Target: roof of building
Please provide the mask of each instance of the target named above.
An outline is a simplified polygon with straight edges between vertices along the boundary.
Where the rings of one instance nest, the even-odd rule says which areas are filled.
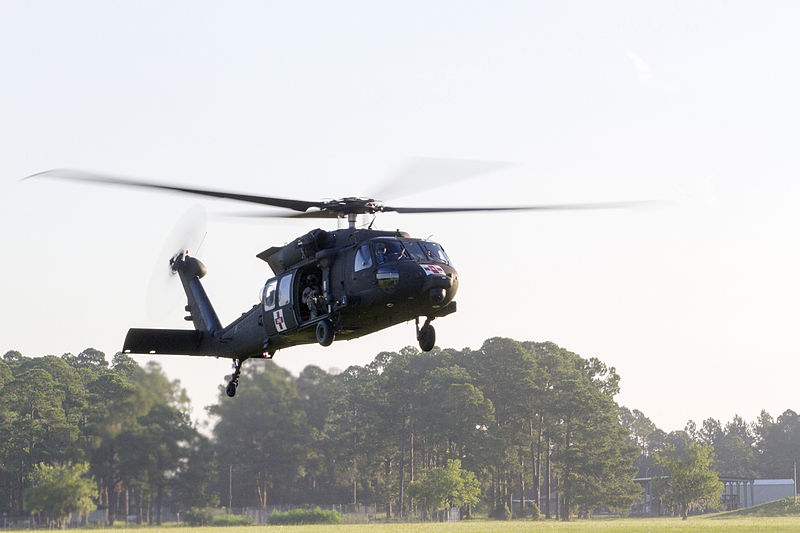
[[[719,476],[719,480],[725,483],[742,482],[752,483],[755,485],[794,485],[794,480],[790,478],[786,479],[761,479],[745,478],[733,477]],[[634,478],[633,481],[638,482],[643,482],[666,478],[669,476],[659,476],[655,477],[646,477]]]
[[[755,485],[793,485],[794,483],[793,479],[757,479],[753,481]]]

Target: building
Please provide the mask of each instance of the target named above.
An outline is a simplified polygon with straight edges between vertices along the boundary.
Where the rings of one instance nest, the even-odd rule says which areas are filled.
[[[795,490],[794,479],[755,479],[728,477],[719,476],[720,480],[724,486],[721,501],[724,510],[735,510],[754,506],[780,499],[795,496]],[[631,510],[631,514],[638,515],[662,515],[661,503],[653,490],[653,481],[659,478],[648,477],[644,478],[637,478],[633,479],[644,488],[643,503],[637,505]]]
[[[720,481],[724,484],[722,503],[726,510],[734,510],[758,505],[783,498],[794,496],[794,481],[790,479],[752,479],[720,477]]]

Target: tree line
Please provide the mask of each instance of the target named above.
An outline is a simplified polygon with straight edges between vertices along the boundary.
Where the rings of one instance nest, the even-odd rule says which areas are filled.
[[[495,338],[487,340],[479,350],[438,350],[422,354],[413,348],[378,354],[371,363],[331,374],[315,366],[306,367],[296,379],[273,363],[246,365],[236,398],[220,400],[210,411],[219,418],[213,434],[218,464],[228,475],[219,494],[233,506],[263,506],[270,502],[340,503],[353,502],[378,504],[388,517],[408,515],[417,504],[410,496],[408,487],[430,469],[447,467],[448,461],[458,460],[463,469],[474,474],[480,484],[486,512],[502,515],[513,511],[528,513],[532,502],[542,502],[544,513],[568,519],[573,513],[585,514],[600,505],[625,510],[639,497],[640,489],[633,481],[637,448],[627,442],[627,432],[618,422],[618,407],[613,398],[619,389],[619,376],[597,359],[585,359],[551,343],[518,342],[510,339]]]
[[[722,477],[753,479],[787,479],[793,476],[794,463],[800,459],[800,415],[792,410],[787,410],[775,418],[763,409],[755,421],[749,423],[737,414],[726,424],[715,418],[707,418],[699,425],[690,419],[682,430],[672,431],[668,433],[660,429],[640,410],[621,407],[620,420],[630,433],[629,439],[639,450],[635,463],[639,477],[657,477],[665,474],[664,468],[657,464],[656,457],[670,450],[674,450],[679,454],[691,443],[706,445],[712,448],[711,468]]]
[[[209,488],[210,479],[205,468],[206,460],[213,461],[213,450],[208,440],[193,427],[189,417],[189,399],[177,381],[169,381],[156,363],[143,368],[125,354],[115,354],[110,366],[102,352],[88,348],[79,354],[30,358],[14,351],[7,352],[0,363],[0,511],[14,517],[33,512],[47,522],[59,522],[65,513],[53,510],[59,502],[51,502],[57,496],[40,489],[52,486],[52,493],[61,485],[70,484],[72,494],[83,491],[86,484],[80,484],[74,475],[85,473],[84,481],[89,480],[92,505],[104,509],[111,524],[119,517],[137,515],[137,521],[159,522],[162,509],[168,504],[187,505],[206,505],[214,500]],[[77,509],[87,510],[85,497]]]
[[[640,450],[635,462],[638,477],[651,479],[659,509],[657,514],[668,513],[679,514],[685,519],[690,511],[701,512],[720,508],[723,485],[719,478],[750,479],[787,479],[793,477],[795,462],[800,455],[800,415],[791,410],[786,410],[776,419],[763,409],[756,421],[748,423],[739,414],[723,425],[718,419],[706,418],[699,427],[690,419],[683,429],[667,433],[659,428],[640,410],[621,407],[620,422],[629,430],[629,441]]]
[[[455,461],[477,481],[485,511],[504,514],[515,508],[513,498],[522,501],[515,512],[528,512],[534,502],[543,502],[543,512],[567,518],[574,512],[585,514],[599,505],[624,509],[638,498],[638,488],[632,481],[636,448],[626,442],[627,432],[618,422],[618,407],[613,398],[618,391],[620,376],[597,359],[585,359],[553,344],[489,338],[479,350],[438,350],[423,354],[412,348],[381,353],[369,364],[332,374],[312,365],[295,377],[268,360],[246,364],[237,397],[229,399],[222,392],[210,411],[216,420],[211,439],[205,437],[189,422],[189,400],[177,381],[170,382],[154,362],[142,368],[126,354],[116,354],[109,365],[103,353],[89,348],[76,356],[26,358],[17,352],[7,352],[0,363],[1,509],[17,514],[26,512],[26,492],[41,465],[89,465],[87,473],[96,484],[96,504],[107,512],[109,523],[121,516],[137,515],[137,521],[160,522],[164,505],[185,508],[219,504],[230,507],[263,507],[274,503],[319,504],[354,502],[380,505],[388,516],[404,516],[421,507],[419,482],[425,474]]]
[[[499,517],[541,513],[566,520],[602,508],[625,512],[642,497],[634,476],[652,476],[667,467],[655,459],[687,441],[708,443],[718,450],[713,465],[726,476],[746,472],[785,477],[786,462],[800,447],[800,431],[792,431],[799,416],[789,410],[775,421],[764,412],[756,424],[747,424],[738,417],[724,426],[711,419],[669,434],[657,429],[641,411],[622,408],[613,400],[619,389],[620,375],[596,358],[586,359],[554,344],[491,338],[477,350],[436,349],[424,354],[413,348],[379,353],[371,363],[332,373],[310,365],[295,377],[271,361],[249,361],[244,367],[237,396],[229,399],[221,386],[217,402],[208,409],[216,423],[208,437],[190,422],[188,397],[178,381],[170,381],[155,362],[142,367],[126,354],[115,354],[109,364],[103,353],[89,348],[79,354],[30,358],[13,351],[3,355],[0,367],[0,510],[16,516],[38,510],[33,503],[42,499],[41,479],[69,476],[51,469],[69,468],[92,486],[92,504],[106,513],[108,523],[130,515],[140,522],[160,523],[163,509],[266,507],[273,504],[373,504],[389,517],[407,517],[419,511],[429,513],[444,505],[460,505],[467,514],[483,513]],[[448,487],[449,493],[436,493],[436,487]]]

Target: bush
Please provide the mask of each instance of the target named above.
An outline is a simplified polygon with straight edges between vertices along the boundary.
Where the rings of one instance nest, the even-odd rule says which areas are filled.
[[[512,520],[512,514],[510,510],[506,504],[501,506],[497,506],[491,514],[491,518],[499,520]]]
[[[209,525],[213,518],[213,513],[211,509],[205,508],[190,508],[183,513],[183,521],[190,526],[202,526]]]
[[[540,510],[537,504],[531,501],[526,510],[530,518],[534,520],[538,520],[540,518],[541,514]]]
[[[238,526],[251,525],[253,524],[253,520],[251,516],[244,516],[228,514],[221,514],[214,517],[211,522],[211,525],[216,526]]]
[[[308,524],[340,524],[343,522],[341,517],[337,511],[325,511],[316,506],[314,509],[295,509],[284,512],[275,511],[269,517],[267,522],[271,525],[285,525]]]

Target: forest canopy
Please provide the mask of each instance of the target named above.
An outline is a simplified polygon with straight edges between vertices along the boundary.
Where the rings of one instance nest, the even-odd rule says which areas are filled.
[[[160,522],[165,508],[177,510],[221,505],[232,509],[283,504],[373,504],[393,518],[455,502],[467,513],[501,516],[533,513],[534,501],[544,514],[566,519],[575,514],[586,516],[598,508],[626,513],[642,496],[634,476],[657,476],[665,463],[655,458],[696,442],[714,447],[713,469],[726,475],[786,477],[787,466],[800,448],[800,418],[788,410],[775,420],[766,412],[752,425],[738,417],[724,426],[713,418],[669,434],[657,428],[641,411],[621,407],[613,400],[620,388],[620,375],[596,358],[587,359],[554,344],[491,338],[477,350],[435,349],[424,354],[413,348],[378,354],[371,363],[334,374],[310,365],[295,377],[271,361],[252,361],[243,367],[238,396],[229,399],[221,388],[217,402],[208,409],[217,422],[207,437],[189,419],[189,399],[178,381],[170,381],[155,362],[142,367],[129,356],[116,353],[109,362],[103,353],[90,348],[76,355],[28,357],[10,350],[0,361],[0,512],[21,517],[30,511],[38,473],[50,466],[80,471],[92,488],[92,504],[105,513],[108,522],[134,515],[138,521]],[[476,497],[453,497],[453,475],[443,476],[457,464],[459,475],[478,491]],[[449,486],[444,496],[431,492],[435,486]],[[450,482],[433,483],[437,475]]]

